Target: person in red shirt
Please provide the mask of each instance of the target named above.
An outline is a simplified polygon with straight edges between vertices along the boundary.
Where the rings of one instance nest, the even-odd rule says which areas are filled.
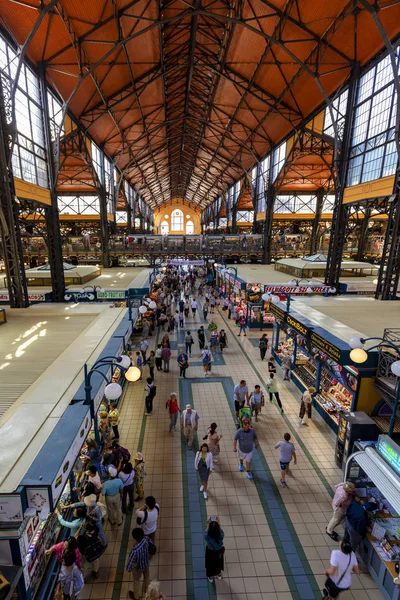
[[[181,411],[178,405],[177,397],[177,393],[170,393],[170,399],[167,401],[166,406],[170,417],[169,434],[173,436],[176,429],[178,419],[178,415]]]

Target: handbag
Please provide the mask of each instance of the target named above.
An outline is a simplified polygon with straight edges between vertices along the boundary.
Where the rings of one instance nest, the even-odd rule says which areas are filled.
[[[336,598],[342,590],[343,591],[349,588],[340,588],[339,584],[342,580],[346,574],[350,565],[351,559],[351,553],[350,555],[348,564],[338,581],[336,585],[329,576],[325,583],[324,589],[327,591],[327,595]]]

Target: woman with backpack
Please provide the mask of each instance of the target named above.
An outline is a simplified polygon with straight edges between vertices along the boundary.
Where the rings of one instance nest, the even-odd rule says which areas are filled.
[[[191,356],[191,349],[194,342],[193,338],[190,331],[187,331],[187,332],[184,339],[185,343],[185,350],[188,355]]]
[[[127,511],[127,495],[129,498],[129,509],[132,510],[134,506],[134,483],[135,473],[132,466],[131,462],[127,462],[124,466],[122,470],[119,474],[119,478],[120,478],[123,484],[122,493],[122,511],[125,515]]]
[[[178,364],[180,368],[180,377],[186,378],[185,372],[189,365],[188,360],[188,356],[182,349],[179,354],[177,360]]]
[[[99,578],[99,558],[104,552],[106,548],[101,542],[98,529],[95,524],[89,521],[85,525],[83,530],[77,539],[77,544],[83,558],[83,576],[85,577],[89,564],[92,569],[92,574],[95,579]]]
[[[152,414],[153,406],[153,401],[156,395],[156,387],[154,384],[153,379],[151,377],[147,378],[147,384],[145,388],[145,394],[146,392],[145,401],[145,410],[146,408],[145,416],[149,416]]]
[[[205,345],[204,348],[201,353],[200,357],[202,358],[202,363],[205,377],[208,374],[206,373],[211,372],[211,353],[209,349],[208,350],[208,345]]]
[[[264,360],[268,346],[268,339],[267,334],[263,334],[259,341],[260,357],[262,361]]]
[[[327,600],[338,598],[341,592],[350,589],[352,582],[352,573],[359,575],[360,571],[355,553],[352,550],[352,546],[347,542],[341,540],[338,550],[333,550],[330,559],[330,566],[326,569],[325,573],[327,577],[324,588],[324,596]]]

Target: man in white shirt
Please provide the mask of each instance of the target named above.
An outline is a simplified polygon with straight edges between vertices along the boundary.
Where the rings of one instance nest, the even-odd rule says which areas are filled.
[[[196,411],[192,409],[191,404],[187,404],[186,409],[182,412],[181,421],[181,428],[188,443],[189,450],[191,450],[193,443],[194,433],[198,428],[198,423],[199,417]]]
[[[143,365],[145,365],[147,360],[146,357],[146,353],[149,346],[148,341],[143,338],[142,337],[140,344],[140,349],[143,359]]]
[[[191,303],[192,312],[192,316],[195,317],[197,306],[197,302],[194,298]]]
[[[157,522],[160,508],[153,496],[148,496],[144,505],[136,511],[137,520],[137,524],[143,529],[144,535],[150,537],[154,543],[157,526]]]
[[[239,384],[235,385],[234,390],[234,402],[236,418],[239,419],[239,410],[245,405],[246,401],[249,403],[249,396],[247,384],[245,380],[241,380]]]

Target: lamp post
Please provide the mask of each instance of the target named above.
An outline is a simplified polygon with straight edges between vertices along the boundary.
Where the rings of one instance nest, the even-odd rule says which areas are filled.
[[[312,283],[312,281],[308,279],[304,278],[292,278],[288,283],[289,285],[293,285],[300,286],[302,282],[303,282],[308,285]]]
[[[140,370],[136,367],[132,367],[130,358],[126,355],[116,357],[112,356],[100,358],[89,370],[87,364],[84,365],[85,403],[90,406],[91,416],[94,423],[95,439],[97,444],[100,444],[100,437],[96,420],[95,415],[94,399],[92,399],[91,394],[92,390],[91,379],[94,373],[98,373],[107,383],[104,394],[108,400],[116,400],[122,395],[122,387],[117,383],[109,381],[105,374],[100,369],[104,366],[110,366],[117,365],[124,373],[127,380],[131,382],[137,381],[141,375]]]
[[[390,368],[392,372],[397,378],[394,404],[389,426],[388,434],[390,438],[392,436],[395,424],[397,411],[400,399],[400,351],[398,347],[387,339],[375,337],[365,338],[354,337],[349,340],[349,344],[352,349],[350,353],[350,357],[353,362],[357,364],[362,364],[368,359],[368,352],[377,348],[385,347],[389,348],[396,353],[398,360],[396,360],[391,364]],[[364,349],[365,343],[369,341],[377,341],[378,343],[367,350]]]

